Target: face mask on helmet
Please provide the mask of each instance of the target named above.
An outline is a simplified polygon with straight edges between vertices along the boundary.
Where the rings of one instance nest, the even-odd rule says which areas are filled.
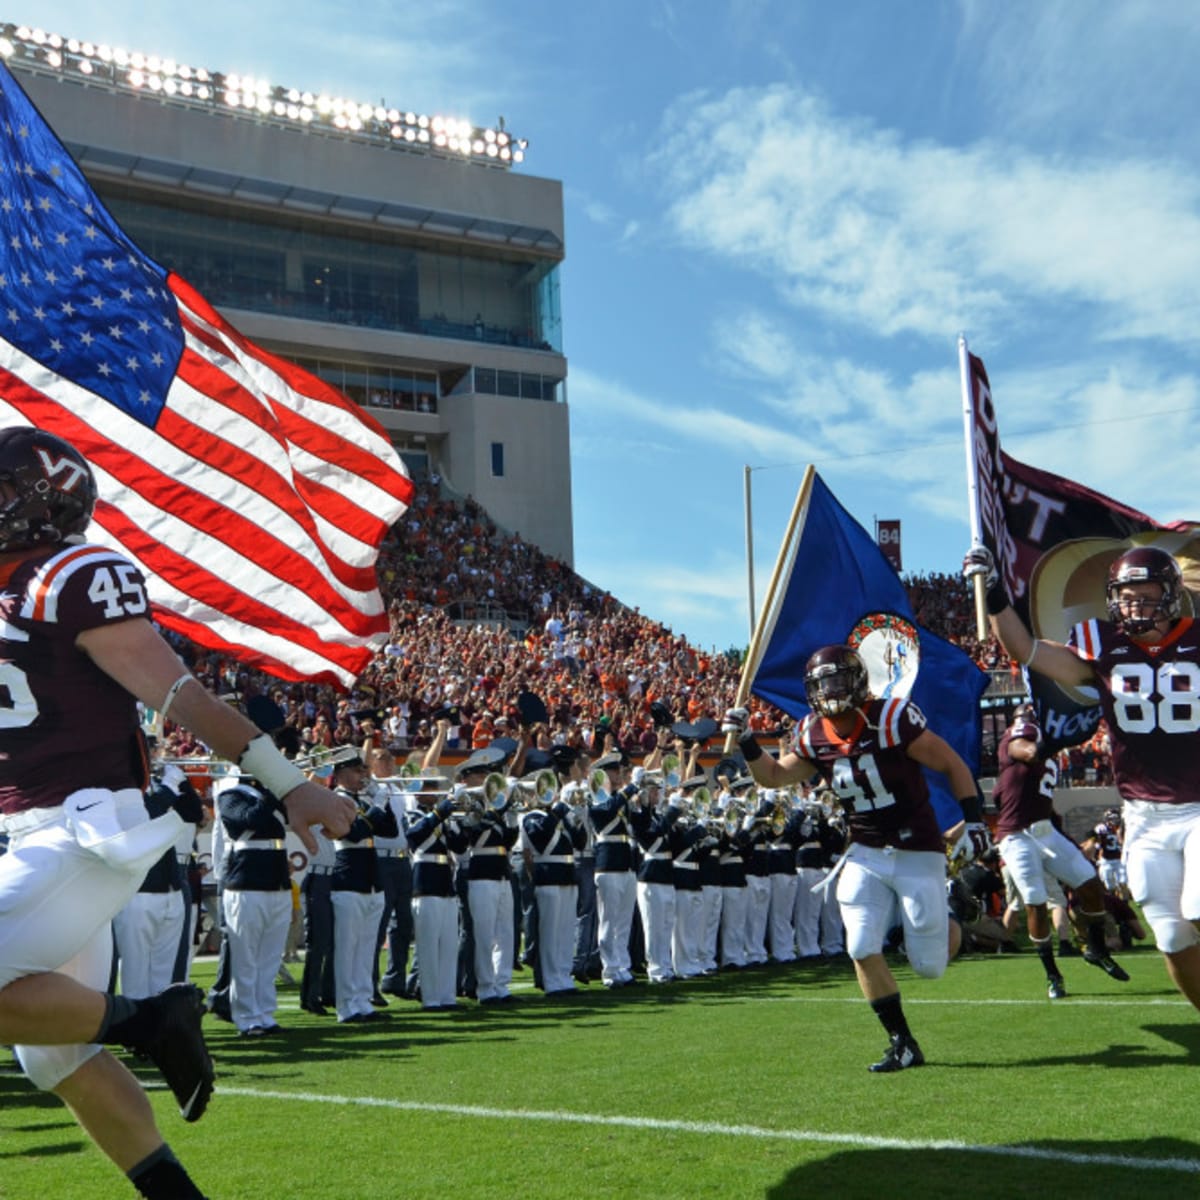
[[[1119,556],[1110,567],[1106,592],[1108,619],[1129,635],[1148,634],[1161,620],[1174,620],[1180,616],[1183,590],[1182,575],[1173,557],[1156,547],[1138,547]],[[1124,614],[1120,593],[1123,587],[1157,582],[1163,591],[1157,600],[1147,599],[1141,602],[1136,613]]]
[[[826,646],[814,653],[809,659],[805,673],[805,686],[808,703],[818,715],[830,717],[851,711],[865,703],[868,697],[868,678],[865,666],[856,652],[845,646]]]
[[[90,519],[97,496],[95,480],[85,458],[68,443],[44,431],[26,427],[12,427],[0,430],[0,551],[14,551],[63,542],[70,536],[83,533]]]

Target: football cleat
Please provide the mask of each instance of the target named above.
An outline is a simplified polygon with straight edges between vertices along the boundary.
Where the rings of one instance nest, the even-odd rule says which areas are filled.
[[[925,1059],[915,1040],[898,1035],[893,1035],[889,1048],[878,1062],[870,1065],[869,1070],[875,1073],[889,1073],[924,1065]]]
[[[1048,995],[1050,999],[1055,1000],[1066,998],[1068,994],[1063,978],[1060,976],[1054,976],[1048,980]]]
[[[203,1037],[201,1020],[205,1010],[204,995],[200,988],[190,984],[177,984],[144,1002],[155,1015],[152,1033],[142,1042],[129,1048],[145,1055],[156,1065],[173,1093],[184,1121],[194,1122],[203,1115],[213,1090],[214,1068]]]
[[[1129,981],[1130,977],[1126,971],[1108,954],[1099,955],[1087,949],[1083,955],[1084,960],[1091,965],[1098,967],[1115,980],[1122,982]]]

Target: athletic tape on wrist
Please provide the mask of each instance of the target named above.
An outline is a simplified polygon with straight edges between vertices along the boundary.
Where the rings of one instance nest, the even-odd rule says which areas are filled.
[[[965,822],[969,825],[983,823],[982,809],[983,805],[983,795],[981,789],[977,783],[976,795],[959,798],[959,802],[962,807]]]
[[[267,734],[262,733],[251,740],[238,760],[238,765],[243,772],[255,779],[266,789],[282,800],[287,794],[307,781],[302,771],[284,757]]]

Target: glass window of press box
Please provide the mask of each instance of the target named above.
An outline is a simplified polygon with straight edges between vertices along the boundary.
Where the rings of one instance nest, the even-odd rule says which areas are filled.
[[[332,224],[306,219],[302,227],[266,214],[218,213],[183,196],[162,204],[138,195],[125,185],[105,181],[97,189],[131,239],[157,262],[181,275],[216,305],[359,326],[547,350],[562,351],[558,266],[549,260],[475,248],[427,248],[368,230],[351,232]]]

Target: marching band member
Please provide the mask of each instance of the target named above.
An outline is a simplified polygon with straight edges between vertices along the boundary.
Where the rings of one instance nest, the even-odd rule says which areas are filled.
[[[682,848],[682,834],[675,828],[685,808],[681,792],[675,792],[665,805],[652,812],[648,821],[637,830],[637,838],[643,852],[642,862],[638,872],[637,899],[644,932],[648,979],[651,984],[662,984],[674,979],[672,944],[674,933],[676,900],[673,865],[676,851]]]
[[[703,846],[715,847],[716,839],[712,838],[706,824],[693,815],[687,827],[678,829],[679,843],[673,859],[672,877],[675,894],[675,912],[672,933],[672,968],[677,978],[694,978],[704,973],[702,942],[704,930],[704,902],[702,892],[700,858]],[[684,781],[680,786],[685,802],[707,785],[707,777],[701,773]]]
[[[458,902],[454,891],[452,853],[461,854],[467,849],[467,840],[453,814],[454,802],[447,793],[423,788],[439,780],[427,778],[419,781],[424,790],[416,793],[418,808],[408,814],[405,831],[412,856],[414,883],[412,905],[422,1007],[427,1011],[455,1011],[460,1007],[456,999],[456,973],[458,953]]]
[[[633,823],[645,824],[650,814],[640,803],[633,811],[630,807],[645,776],[644,768],[634,767],[629,785],[621,786],[621,755],[608,753],[597,760],[594,767],[605,771],[608,779],[607,790],[591,799],[588,809],[588,822],[593,832],[596,852],[596,879],[602,983],[609,988],[620,988],[633,983],[629,942],[637,895],[634,865]]]
[[[745,860],[747,851],[748,839],[739,822],[735,830],[731,822],[722,832],[719,842],[721,894],[721,912],[720,935],[721,945],[720,970],[736,970],[744,968],[748,962],[747,939],[749,900]],[[740,811],[742,794],[754,783],[749,777],[741,777],[731,782],[729,791],[722,796],[723,812]]]
[[[796,957],[794,915],[798,886],[797,853],[801,838],[802,813],[791,805],[789,800],[786,821],[777,833],[774,825],[768,847],[768,859],[770,894],[768,933],[768,947],[772,961],[779,963],[794,962]]]
[[[771,893],[769,853],[770,831],[769,823],[774,807],[774,792],[759,791],[755,809],[744,818],[744,828],[747,838],[747,845],[744,852],[747,881],[747,923],[746,932],[747,966],[764,966],[768,960],[766,941]]]
[[[216,802],[226,844],[223,878],[226,931],[230,968],[229,1004],[232,1020],[243,1037],[257,1037],[281,1031],[275,1020],[276,1002],[276,980],[291,919],[291,889],[286,844],[286,813],[276,797],[246,778],[221,792]]]
[[[493,806],[486,795],[486,773],[481,780],[478,772],[459,769],[465,788],[481,791],[478,823],[466,829],[470,855],[468,863],[468,902],[474,933],[474,969],[478,1001],[486,1005],[511,1002],[513,997],[509,989],[513,974],[514,952],[513,892],[511,884],[510,855],[519,833],[512,789],[499,805]]]
[[[542,988],[547,996],[565,995],[577,990],[571,971],[574,946],[577,893],[575,878],[575,852],[584,845],[583,811],[585,804],[580,794],[581,783],[568,783],[548,808],[526,812],[520,819],[521,834],[531,866],[537,909],[537,948]],[[576,803],[568,805],[562,797],[564,792]]]
[[[359,752],[352,749],[335,758],[333,782],[336,793],[353,801],[358,811],[349,831],[334,843],[335,857],[331,889],[334,918],[334,950],[335,1000],[338,1022],[353,1023],[381,1018],[385,1015],[374,1011],[371,1001],[374,991],[371,965],[378,957],[379,932],[384,899],[375,834],[393,838],[398,832],[393,810],[370,803],[372,793],[367,790],[367,769]]]
[[[718,959],[722,906],[720,851],[721,837],[719,826],[710,829],[711,836],[697,844],[696,853],[700,867],[699,871],[702,909],[700,944],[700,960],[703,974],[713,974],[718,968]],[[709,819],[714,822],[719,821],[719,813]]]
[[[372,746],[369,742],[365,757],[371,774],[372,802],[391,811],[397,823],[396,837],[376,836],[375,843],[383,891],[384,905],[380,920],[379,940],[386,944],[386,962],[381,976],[377,954],[372,958],[374,990],[373,1003],[384,994],[403,996],[407,961],[413,938],[411,901],[412,897],[412,868],[403,827],[406,797],[396,780],[396,762],[392,749],[386,746]]]
[[[190,885],[177,854],[178,845],[185,841],[189,852],[195,828],[203,818],[202,802],[181,768],[174,764],[158,764],[143,803],[152,819],[174,809],[185,823],[177,841],[149,870],[139,890],[112,920],[120,966],[121,994],[136,1000],[158,994],[173,982],[186,982],[190,943]]]
[[[305,959],[301,982],[300,1008],[315,1015],[328,1016],[335,996],[333,962],[334,918],[332,900],[332,874],[336,859],[333,842],[319,829],[312,829],[317,849],[309,856],[309,866],[301,885],[304,903]],[[310,778],[326,787],[332,777],[332,764],[326,762],[311,768]]]
[[[796,956],[802,959],[817,959],[821,953],[821,915],[826,889],[821,886],[826,876],[825,859],[821,838],[821,826],[825,816],[814,798],[807,797],[798,821],[796,861],[797,886],[793,914]]]

